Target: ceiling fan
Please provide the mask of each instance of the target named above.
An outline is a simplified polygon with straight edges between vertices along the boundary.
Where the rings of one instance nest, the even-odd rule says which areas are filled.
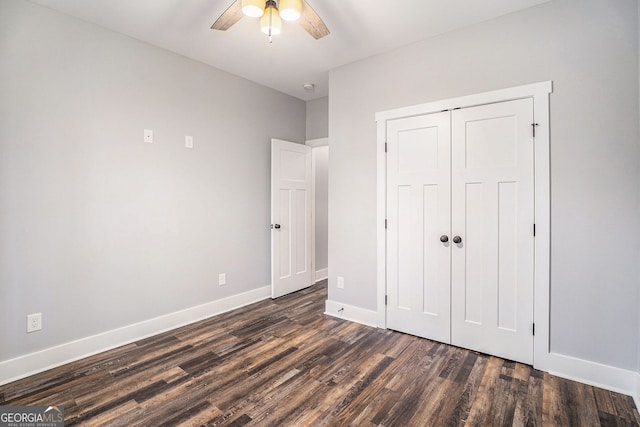
[[[269,36],[271,42],[273,35],[278,35],[281,31],[281,19],[289,21],[299,21],[300,25],[313,37],[317,40],[324,37],[330,33],[327,27],[318,15],[305,0],[280,0],[277,2],[274,0],[235,0],[223,14],[216,20],[210,29],[225,31],[235,24],[244,16],[260,18],[260,25],[263,33]]]

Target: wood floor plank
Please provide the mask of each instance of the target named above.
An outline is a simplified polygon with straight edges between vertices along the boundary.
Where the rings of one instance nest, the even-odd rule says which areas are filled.
[[[584,426],[594,426],[596,427],[600,425],[597,405],[592,387],[579,383],[571,381],[567,381],[567,387],[571,388],[575,390],[573,394],[573,401],[567,404],[577,407],[576,413],[577,411],[576,417],[579,423]]]
[[[618,414],[616,409],[610,392],[606,390],[594,387],[593,391],[596,401],[597,408],[599,412],[603,412],[609,414],[614,415]]]
[[[327,290],[324,282],[299,292],[273,300],[266,300],[145,339],[0,387],[0,404],[41,405],[64,405],[66,425],[163,426],[476,426],[638,426],[638,411],[630,397],[562,379],[521,364],[408,335],[361,325],[323,314]]]
[[[478,392],[479,386],[487,366],[489,358],[481,355],[476,358],[471,371],[463,385],[463,388],[458,398],[450,403],[456,405],[450,409],[450,412],[444,411],[437,416],[442,425],[453,426],[461,426],[465,425],[469,416],[472,404],[475,400]]]
[[[298,420],[303,416],[305,412],[312,410],[316,407],[324,385],[315,381],[308,381],[302,376],[298,376],[291,380],[284,382],[278,386],[271,389],[269,403],[266,405],[261,403],[253,406],[247,413],[257,425],[300,425]],[[287,405],[283,405],[279,404],[284,400],[291,403]]]
[[[482,426],[490,422],[489,416],[493,405],[493,401],[496,395],[497,382],[499,378],[501,366],[503,362],[500,358],[491,357],[484,372],[478,391],[478,398],[476,398],[470,410],[466,425],[473,426]]]
[[[634,405],[633,400],[630,396],[626,396],[618,393],[610,392],[618,417],[628,421],[638,423],[636,416],[635,406]]]
[[[396,403],[387,410],[386,414],[377,414],[375,419],[380,420],[380,424],[385,425],[409,425],[413,418],[415,418],[420,407],[431,400],[431,391],[440,389],[440,387],[445,381],[438,375],[442,370],[448,359],[448,356],[439,358],[433,357],[431,351],[425,352],[417,352],[413,354],[419,358],[418,362],[409,365],[414,369],[402,370],[396,377],[396,379],[402,378],[403,385],[396,388],[398,392]],[[437,346],[448,352],[454,352],[454,347],[443,347]]]
[[[518,382],[517,400],[514,415],[514,425],[519,426],[542,426],[542,411],[543,391],[542,378],[538,375],[527,365],[518,364],[514,373],[514,377]]]

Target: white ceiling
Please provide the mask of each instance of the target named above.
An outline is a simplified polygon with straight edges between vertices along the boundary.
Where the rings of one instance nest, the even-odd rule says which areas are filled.
[[[202,62],[304,100],[312,99],[328,95],[328,71],[339,66],[450,31],[543,3],[550,0],[307,0],[325,22],[331,32],[329,36],[316,41],[296,23],[283,22],[282,34],[275,36],[272,45],[260,30],[257,19],[245,17],[226,32],[210,30],[210,26],[234,0],[30,0],[37,3]],[[308,94],[301,86],[305,83],[315,83],[316,91]]]

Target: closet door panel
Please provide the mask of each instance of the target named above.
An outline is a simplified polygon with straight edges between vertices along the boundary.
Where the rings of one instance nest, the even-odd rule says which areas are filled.
[[[443,235],[450,239],[450,115],[445,112],[389,121],[387,127],[387,218],[388,222],[387,237],[387,326],[392,329],[448,343],[450,342],[450,245],[440,240]]]
[[[461,243],[453,244],[451,269],[452,313],[452,344],[526,363],[533,362],[533,261],[534,239],[533,235],[534,213],[533,161],[534,145],[531,126],[533,122],[533,105],[531,98],[452,111],[452,235],[461,237]]]

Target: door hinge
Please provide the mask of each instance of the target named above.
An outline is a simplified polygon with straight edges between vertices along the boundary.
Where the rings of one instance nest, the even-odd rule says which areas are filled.
[[[540,125],[537,123],[532,123],[533,135],[534,139],[536,136],[536,128]]]
[[[388,146],[387,142],[385,142],[384,147],[384,152],[387,153],[388,151]]]
[[[385,229],[387,229],[388,225],[388,221],[386,218],[384,223]]]
[[[532,335],[535,336],[535,323],[533,323],[532,326]]]
[[[533,227],[533,236],[536,237],[536,225],[534,222]]]
[[[388,297],[389,296],[385,295],[385,307],[388,303]]]

